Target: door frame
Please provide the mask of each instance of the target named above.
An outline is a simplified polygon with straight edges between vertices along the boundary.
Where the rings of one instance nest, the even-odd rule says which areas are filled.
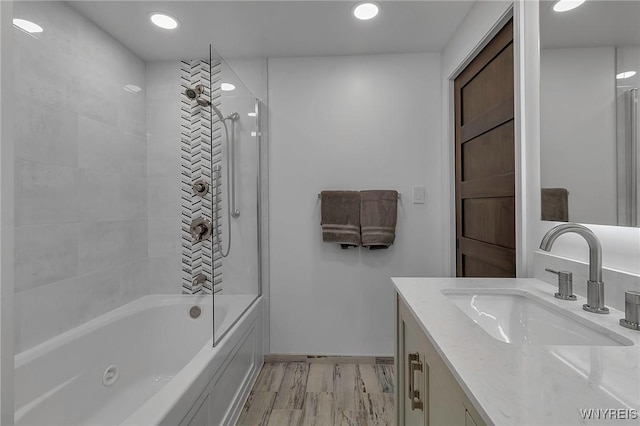
[[[535,231],[535,224],[540,221],[539,132],[539,1],[517,0],[508,6],[502,14],[485,33],[474,47],[446,78],[446,99],[448,106],[445,116],[447,121],[445,128],[447,164],[451,165],[448,176],[449,190],[449,255],[450,259],[449,272],[450,276],[456,276],[456,252],[455,155],[455,121],[454,80],[493,38],[509,20],[513,18],[514,75],[514,123],[516,199],[516,277],[531,277],[533,273],[533,252],[537,249],[538,237]]]

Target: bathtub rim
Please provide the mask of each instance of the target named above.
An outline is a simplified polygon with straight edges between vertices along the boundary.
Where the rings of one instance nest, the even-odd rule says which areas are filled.
[[[59,348],[65,344],[69,343],[111,323],[126,317],[151,308],[191,303],[201,305],[212,306],[211,294],[201,295],[171,295],[163,294],[161,295],[146,295],[124,305],[107,312],[101,315],[38,344],[19,353],[14,356],[15,369],[22,367],[30,362]]]

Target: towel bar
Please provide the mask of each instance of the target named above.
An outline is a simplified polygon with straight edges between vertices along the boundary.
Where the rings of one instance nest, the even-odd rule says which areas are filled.
[[[401,197],[401,193],[398,192],[398,196],[397,196],[399,200]],[[319,194],[317,196],[319,200],[321,198],[321,194]]]

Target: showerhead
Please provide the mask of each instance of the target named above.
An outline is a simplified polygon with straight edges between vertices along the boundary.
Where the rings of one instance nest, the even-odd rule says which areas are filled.
[[[200,96],[204,91],[204,87],[202,85],[198,85],[193,88],[187,88],[184,93],[190,99],[194,100],[199,98]]]

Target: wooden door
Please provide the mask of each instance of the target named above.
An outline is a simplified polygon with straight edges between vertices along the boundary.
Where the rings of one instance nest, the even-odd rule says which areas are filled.
[[[454,81],[455,123],[456,214],[457,276],[478,277],[515,277],[516,272],[515,259],[515,188],[513,27],[510,20]]]

